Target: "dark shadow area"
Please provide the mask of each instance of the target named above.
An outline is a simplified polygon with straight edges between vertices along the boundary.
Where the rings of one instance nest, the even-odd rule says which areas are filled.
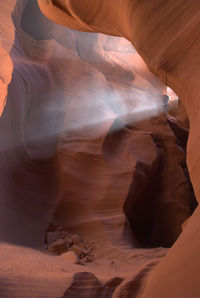
[[[182,154],[178,156],[178,151],[171,148],[168,143],[163,142],[163,138],[156,133],[152,132],[152,137],[157,145],[159,158],[153,173],[151,167],[140,163],[137,164],[137,169],[133,176],[133,181],[128,194],[124,207],[124,211],[128,218],[134,235],[142,247],[155,247],[160,246],[167,247],[171,247],[182,231],[182,224],[194,211],[198,205],[194,193],[186,163],[185,151],[187,142],[188,134],[184,128],[181,132],[181,126],[174,121],[171,123],[170,119],[166,117],[166,121],[176,137],[177,144],[177,148],[181,148]],[[137,129],[137,125],[135,126],[129,125],[129,129]],[[180,175],[182,175],[182,179],[178,183]],[[156,120],[148,119],[149,123]],[[173,153],[175,158],[173,159]]]

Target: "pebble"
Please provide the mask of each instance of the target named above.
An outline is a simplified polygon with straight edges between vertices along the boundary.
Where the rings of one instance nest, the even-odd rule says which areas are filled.
[[[73,242],[70,237],[66,237],[63,239],[65,244],[67,248],[70,248],[73,244]]]
[[[95,247],[94,243],[95,242],[91,241],[90,242],[82,240],[82,239],[79,235],[75,234],[73,235],[68,232],[62,227],[57,226],[52,232],[52,230],[46,234],[46,240],[45,247],[51,252],[53,252],[61,256],[66,259],[75,264],[80,264],[84,265],[84,263],[91,262],[94,260],[94,256],[92,252]]]
[[[94,259],[90,256],[86,256],[82,259],[81,259],[83,263],[92,262],[93,260]]]
[[[66,251],[66,246],[63,239],[59,239],[57,240],[48,246],[48,250],[51,252],[55,252],[59,254],[60,254]]]
[[[78,264],[79,262],[79,260],[77,256],[74,251],[68,251],[70,252],[66,252],[59,256],[66,260],[72,262],[74,264]]]
[[[71,235],[66,231],[59,231],[59,235],[61,238],[68,237]]]
[[[78,235],[73,235],[72,234],[71,239],[74,245],[75,244],[76,245],[82,242],[82,240],[80,236]]]
[[[82,253],[82,249],[78,246],[77,245],[73,245],[70,249],[71,252],[71,250],[75,252],[78,257],[80,257]]]

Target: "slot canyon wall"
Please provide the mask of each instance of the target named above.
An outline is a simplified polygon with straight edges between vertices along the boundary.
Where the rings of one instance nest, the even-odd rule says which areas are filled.
[[[190,176],[197,200],[199,199],[198,166],[198,58],[198,5],[194,0],[189,4],[180,0],[175,4],[162,1],[80,1],[11,0],[0,3],[0,105],[2,114],[0,120],[0,170],[1,174],[0,243],[0,297],[142,297],[147,298],[166,297],[199,297],[198,271],[199,267],[199,212],[196,203],[189,177]],[[69,253],[55,255],[45,249],[45,234],[51,226],[62,227],[72,234],[77,234],[88,243],[93,242],[95,259],[90,263],[84,264],[71,258]],[[163,101],[166,85],[172,87],[181,101],[169,103],[167,108]],[[189,129],[188,116],[190,125],[189,141],[187,147],[187,161],[189,175],[186,167],[185,152]]]

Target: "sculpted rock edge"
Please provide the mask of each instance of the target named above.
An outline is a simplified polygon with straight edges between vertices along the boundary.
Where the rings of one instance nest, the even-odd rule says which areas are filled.
[[[199,63],[200,35],[199,37],[200,3],[197,1],[191,1],[179,0],[175,2],[158,0],[144,1],[131,0],[123,1],[117,0],[92,1],[86,0],[81,2],[77,0],[61,1],[51,1],[39,0],[38,2],[43,13],[52,20],[61,24],[80,30],[95,31],[115,35],[123,36],[127,38],[131,41],[138,52],[143,58],[152,72],[161,80],[175,91],[183,103],[189,117],[190,125],[190,130],[189,139],[187,147],[187,162],[192,183],[198,202],[200,199],[200,177],[199,173],[200,165],[199,140],[200,104],[199,97],[200,93],[199,82],[200,72]],[[166,256],[161,264],[157,266],[149,281],[147,286],[141,297],[155,298],[158,297],[198,297],[200,289],[198,280],[198,276],[200,261],[199,251],[200,245],[200,218],[199,209],[198,207],[182,234]]]
[[[0,112],[4,111],[0,119],[0,207],[0,297],[18,297],[22,298],[43,297],[48,298],[76,296],[86,298],[91,294],[97,297],[165,297],[199,297],[198,271],[199,267],[199,209],[190,217],[190,192],[185,173],[185,154],[167,123],[175,129],[177,138],[186,146],[188,133],[186,109],[190,119],[190,138],[187,150],[189,169],[198,200],[199,175],[198,124],[199,120],[198,103],[198,51],[199,4],[194,1],[170,3],[163,1],[106,0],[102,1],[66,0],[39,1],[40,9],[36,0],[9,0],[0,2]],[[179,126],[176,117],[166,116],[163,107],[163,83],[171,86],[181,99],[184,106],[179,107]],[[183,221],[183,232],[167,255],[168,249],[180,234]],[[151,70],[162,80],[160,81],[146,68],[143,58]],[[141,55],[143,60],[131,45],[130,40]],[[101,32],[115,36],[100,34],[94,32]]]

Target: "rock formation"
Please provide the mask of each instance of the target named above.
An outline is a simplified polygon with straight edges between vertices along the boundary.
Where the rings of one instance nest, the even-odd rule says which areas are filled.
[[[198,133],[198,104],[197,63],[198,36],[197,32],[199,4],[194,1],[189,4],[182,0],[175,4],[162,1],[106,0],[82,1],[13,0],[0,4],[0,58],[2,63],[0,69],[0,105],[3,112],[0,121],[1,208],[0,215],[1,258],[0,281],[0,297],[134,297],[151,298],[162,297],[198,297],[199,287],[197,275],[198,269],[198,207],[193,215],[196,204],[185,162],[185,152],[189,128],[190,132],[187,148],[187,162],[195,195],[199,200],[198,165]],[[77,234],[84,239],[84,245],[93,242],[95,246],[94,255],[90,262],[80,262],[81,256],[80,243],[73,242],[66,250],[66,240],[62,234],[72,235]],[[180,99],[178,107],[164,110],[163,100],[166,84],[173,88]],[[50,227],[62,227],[58,238],[48,240],[51,235],[46,235],[50,250],[45,250],[45,232],[54,233]]]
[[[46,15],[55,21],[77,29],[97,31],[109,34],[114,34],[127,37],[134,45],[149,67],[161,80],[172,88],[183,102],[189,117],[190,125],[190,134],[187,149],[187,161],[193,186],[197,199],[199,198],[199,162],[200,156],[198,153],[198,127],[199,119],[198,82],[199,70],[197,66],[199,59],[198,55],[199,41],[198,27],[199,23],[199,3],[192,1],[188,2],[181,0],[177,2],[149,1],[148,4],[144,1],[109,1],[109,5],[106,1],[92,1],[68,1],[64,3],[61,1],[50,1],[47,6],[46,1],[39,1],[41,8]],[[170,296],[188,297],[186,296],[198,297],[199,287],[197,280],[194,279],[194,275],[198,273],[198,228],[199,216],[197,210],[188,224],[184,232],[173,247],[163,263],[157,269],[152,277],[148,288],[143,296],[150,297]],[[173,276],[178,268],[180,269],[173,278],[166,280],[163,276]],[[187,281],[187,290],[183,285]],[[188,279],[188,273],[191,278]]]

